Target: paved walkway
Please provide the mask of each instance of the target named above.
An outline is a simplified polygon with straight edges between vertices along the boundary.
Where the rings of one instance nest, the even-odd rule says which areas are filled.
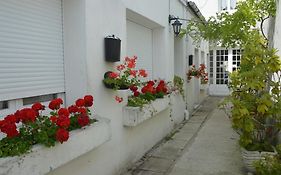
[[[207,97],[196,112],[192,116],[190,120],[181,124],[181,126],[168,136],[164,141],[157,145],[140,160],[126,175],[241,175],[246,174],[243,169],[242,161],[240,155],[239,147],[237,143],[238,136],[231,128],[230,121],[223,112],[217,108],[217,104],[223,98],[217,97]]]

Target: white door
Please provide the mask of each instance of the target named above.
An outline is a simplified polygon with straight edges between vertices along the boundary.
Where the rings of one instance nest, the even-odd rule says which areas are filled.
[[[223,48],[216,50],[211,50],[210,53],[210,58],[209,62],[210,68],[209,73],[210,71],[210,78],[209,76],[210,81],[209,92],[210,95],[229,95],[228,83],[229,81],[229,74],[234,71],[238,69],[239,69],[240,65],[241,57],[241,51],[238,49],[221,49]]]
[[[129,57],[134,55],[138,56],[137,63],[137,68],[145,69],[148,73],[148,77],[151,78],[153,77],[153,67],[152,69],[153,61],[153,55],[152,38],[153,34],[151,29],[144,26],[136,23],[129,20],[127,20],[127,56],[130,56]]]

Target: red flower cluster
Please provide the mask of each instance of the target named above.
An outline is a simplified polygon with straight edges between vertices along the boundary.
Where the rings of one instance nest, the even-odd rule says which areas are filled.
[[[146,86],[145,86],[141,89],[142,93],[152,93],[150,94],[162,93],[166,94],[168,93],[168,89],[166,84],[164,80],[160,80],[158,84],[157,85],[156,87],[156,83],[153,81],[149,81]]]
[[[118,101],[116,102],[120,103],[124,100],[123,99],[122,97],[115,96],[115,101]]]
[[[133,58],[127,57],[125,57],[125,61],[121,64],[116,66],[116,72],[110,72],[112,71],[106,72],[104,82],[109,84],[113,84],[115,87],[117,89],[121,87],[127,86],[127,87],[133,84],[138,84],[140,80],[138,78],[147,77],[147,72],[143,69],[136,70],[136,63],[137,57],[135,56],[131,57]]]
[[[35,122],[35,121],[39,114],[38,110],[43,110],[44,108],[44,106],[43,105],[39,103],[35,103],[32,107],[33,108],[26,108],[19,110],[17,110],[14,114],[8,115],[3,119],[5,120],[0,120],[0,131],[6,134],[7,136],[7,137],[11,138],[19,135],[19,130],[18,132],[16,123],[18,123],[23,122],[21,123]]]
[[[204,64],[200,64],[200,66],[197,70],[195,67],[195,65],[192,65],[190,69],[187,73],[187,79],[190,80],[192,79],[192,77],[200,78],[201,79],[201,83],[206,84],[208,81],[208,73],[206,71],[206,66]]]
[[[68,129],[71,123],[70,117],[77,117],[77,122],[82,128],[90,123],[90,120],[88,111],[88,107],[91,107],[93,104],[93,98],[91,95],[87,95],[82,99],[76,100],[75,104],[67,108],[61,108],[62,103],[63,105],[63,100],[59,98],[52,100],[49,104],[49,108],[54,111],[50,113],[53,115],[49,119],[57,128],[55,136],[56,140],[62,143],[68,140],[69,136],[69,132]],[[17,123],[21,123],[23,124],[18,126],[28,125],[30,123],[37,122],[41,121],[36,119],[41,117],[38,111],[43,111],[46,107],[40,103],[34,103],[31,108],[25,108],[17,111],[13,114],[6,116],[4,120],[0,120],[0,131],[6,134],[8,138],[15,137],[21,135],[17,127]]]
[[[141,88],[141,92],[138,91],[138,87],[133,85],[133,86],[130,87],[130,89],[133,93],[135,97],[137,97],[142,93],[144,94],[149,93],[153,94],[160,93],[166,94],[168,93],[168,89],[166,84],[164,80],[160,80],[157,84],[157,80],[153,81],[148,81],[146,85]]]
[[[59,109],[61,104],[63,104],[63,100],[60,98],[59,98],[52,100],[49,104],[49,108],[53,110],[55,110]]]

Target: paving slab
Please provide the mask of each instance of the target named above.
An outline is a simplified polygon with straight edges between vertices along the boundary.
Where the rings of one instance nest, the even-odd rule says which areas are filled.
[[[158,173],[164,173],[173,165],[174,161],[172,160],[165,159],[152,157],[150,158],[141,165],[138,169],[143,170],[152,171]]]

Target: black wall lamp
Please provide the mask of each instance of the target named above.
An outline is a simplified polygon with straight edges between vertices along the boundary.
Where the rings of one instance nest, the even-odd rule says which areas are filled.
[[[173,30],[175,35],[178,36],[181,30],[182,23],[178,20],[190,21],[189,20],[180,18],[178,17],[172,16],[174,15],[169,15],[169,19],[167,20],[169,20],[169,24],[174,20],[173,24],[172,22]]]

